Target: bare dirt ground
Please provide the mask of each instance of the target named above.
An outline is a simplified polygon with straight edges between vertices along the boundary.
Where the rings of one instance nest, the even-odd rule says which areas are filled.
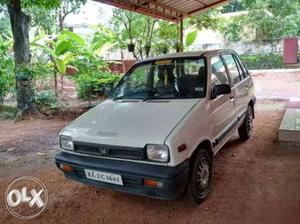
[[[126,194],[109,190],[105,190],[85,185],[65,179],[62,173],[54,166],[53,157],[58,146],[57,139],[59,132],[71,119],[65,118],[57,118],[49,120],[39,120],[23,121],[15,124],[11,121],[0,121],[0,196],[0,223],[51,223],[146,223],[202,223],[240,223],[246,224],[259,223],[276,223],[300,224],[300,147],[289,147],[280,145],[277,141],[278,128],[287,104],[287,100],[267,100],[260,99],[257,104],[254,134],[252,138],[246,142],[241,142],[235,135],[215,158],[214,165],[213,190],[208,200],[198,206],[186,202],[180,199],[172,201],[164,201]],[[4,193],[10,182],[17,177],[28,175],[39,178],[47,187],[49,194],[49,202],[45,211],[35,219],[29,220],[19,220],[11,215],[7,210],[4,203]],[[263,82],[262,75],[254,79],[256,83]],[[271,89],[266,95],[272,95]],[[263,93],[259,93],[260,98],[263,98]],[[273,88],[271,84],[265,88]]]

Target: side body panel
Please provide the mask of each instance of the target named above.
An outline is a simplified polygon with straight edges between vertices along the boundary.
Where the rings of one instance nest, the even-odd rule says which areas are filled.
[[[202,99],[194,107],[175,128],[166,139],[165,142],[170,148],[170,156],[171,156],[169,165],[173,166],[177,165],[181,163],[191,156],[194,151],[201,142],[205,140],[212,140],[213,132],[213,118],[210,112],[210,105],[207,99]],[[178,153],[178,147],[184,143],[187,147],[184,151]]]

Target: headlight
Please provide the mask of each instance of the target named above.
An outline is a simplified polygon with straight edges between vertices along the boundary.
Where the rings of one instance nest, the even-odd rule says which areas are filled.
[[[148,144],[147,146],[146,144],[147,155],[148,159],[155,161],[164,162],[168,162],[169,160],[169,150],[168,146],[164,145]]]
[[[67,150],[74,150],[73,141],[71,137],[70,136],[66,136],[62,135],[60,137],[60,148]]]

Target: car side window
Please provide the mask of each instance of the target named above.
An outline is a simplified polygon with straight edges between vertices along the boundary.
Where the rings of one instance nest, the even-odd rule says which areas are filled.
[[[242,70],[243,77],[245,77],[245,78],[249,76],[249,74],[248,70],[247,70],[245,65],[240,58],[236,55],[234,55],[235,58],[239,65]]]
[[[229,84],[228,78],[227,76],[225,67],[222,60],[221,60],[220,56],[215,56],[211,58],[211,87],[212,89],[215,85],[224,84]]]
[[[247,77],[244,70],[242,68],[241,64],[236,55],[233,55],[234,59],[236,63],[236,65],[238,69],[240,76],[241,80],[242,80]]]
[[[228,69],[229,73],[229,75],[232,85],[234,85],[239,82],[241,81],[241,80],[238,68],[234,59],[232,55],[230,54],[226,55],[222,55],[222,59],[223,58],[226,65]]]

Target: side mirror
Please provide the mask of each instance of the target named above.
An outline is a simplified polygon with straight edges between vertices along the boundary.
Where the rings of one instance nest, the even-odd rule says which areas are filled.
[[[108,86],[106,86],[105,89],[105,95],[109,97],[112,95],[112,88]]]
[[[226,94],[230,94],[231,93],[231,89],[230,85],[226,84],[222,84],[218,85],[215,85],[212,91],[212,97],[213,99],[220,95]]]

